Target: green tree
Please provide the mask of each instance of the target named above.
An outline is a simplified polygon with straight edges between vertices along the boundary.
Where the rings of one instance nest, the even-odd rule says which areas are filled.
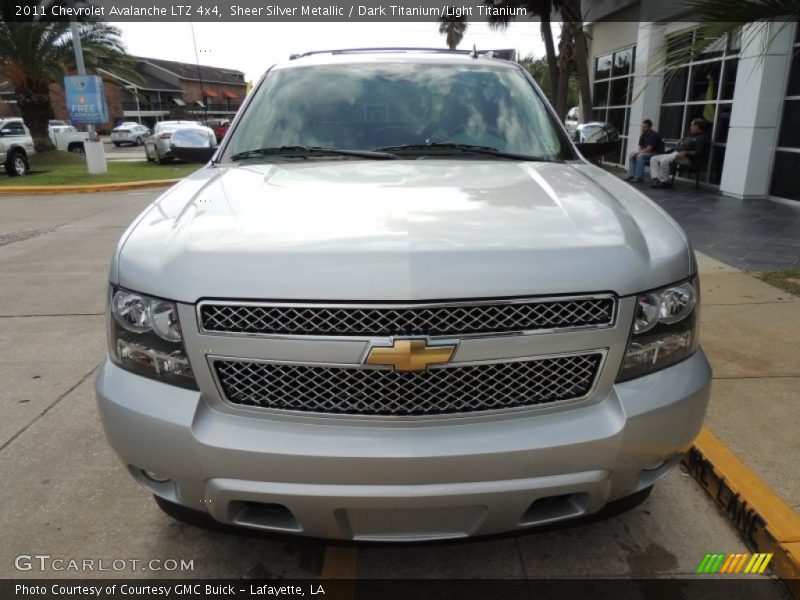
[[[502,0],[498,3],[493,0],[484,0],[484,4],[499,8],[511,9],[524,8],[529,18],[539,18],[541,25],[541,34],[544,41],[549,79],[555,90],[558,86],[559,74],[558,62],[552,30],[551,17],[554,11],[560,8],[562,0]],[[491,28],[504,29],[508,27],[511,17],[501,15],[490,17],[489,24]]]
[[[467,20],[465,16],[455,17],[442,16],[439,20],[439,33],[446,36],[446,42],[450,50],[455,50],[463,38],[468,26]]]
[[[528,71],[543,91],[551,103],[555,104],[555,91],[551,83],[547,58],[543,57],[536,58],[531,54],[519,60],[520,65]],[[567,106],[570,107],[578,105],[580,98],[580,92],[577,72],[575,70],[569,74],[566,102]]]
[[[40,3],[2,0],[0,4],[0,76],[9,80],[13,87],[20,112],[31,132],[37,152],[54,148],[48,136],[48,122],[53,116],[49,90],[52,83],[62,84],[64,75],[74,69],[75,63],[69,22],[65,20],[47,21],[37,17],[25,22],[15,21],[16,5],[43,6],[47,9],[57,3],[52,1]],[[134,70],[134,63],[125,53],[118,29],[106,23],[95,21],[79,22],[79,30],[87,71],[95,70],[99,64],[105,69],[138,80]]]
[[[545,45],[548,71],[553,93],[553,103],[558,116],[563,120],[569,107],[568,98],[571,74],[577,72],[582,109],[587,112],[591,107],[591,94],[587,58],[587,44],[583,24],[580,0],[502,0],[498,3],[494,0],[483,0],[487,6],[507,8],[524,8],[529,18],[539,17],[541,24],[541,31]],[[556,52],[553,38],[551,18],[554,13],[560,15],[561,25],[558,54]],[[503,16],[490,17],[490,26],[501,28],[507,27],[513,17]]]

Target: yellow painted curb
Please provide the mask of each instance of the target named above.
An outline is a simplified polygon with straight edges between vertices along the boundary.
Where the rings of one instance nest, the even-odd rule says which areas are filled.
[[[70,193],[124,191],[128,190],[152,188],[170,186],[182,180],[180,179],[167,179],[163,180],[157,180],[96,184],[74,185],[42,186],[0,186],[0,195],[21,194],[37,194]]]
[[[692,448],[683,458],[683,462],[689,472],[712,498],[738,531],[747,545],[759,552],[770,552],[775,555],[770,567],[782,579],[796,595],[800,598],[800,516],[771,488],[750,469],[715,435],[708,429],[703,427]]]

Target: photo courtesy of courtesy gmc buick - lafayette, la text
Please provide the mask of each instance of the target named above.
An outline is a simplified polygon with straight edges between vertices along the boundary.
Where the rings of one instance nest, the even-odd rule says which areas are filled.
[[[711,370],[698,342],[699,298],[696,258],[684,232],[659,207],[619,178],[585,160],[619,147],[617,131],[602,122],[582,125],[571,140],[533,79],[519,65],[487,54],[416,49],[366,49],[305,53],[269,69],[248,98],[219,146],[200,128],[174,131],[170,145],[175,156],[207,163],[161,196],[124,232],[111,263],[108,296],[108,356],[95,382],[99,409],[108,440],[129,471],[168,514],[188,520],[335,539],[406,541],[454,538],[515,531],[590,514],[646,497],[653,485],[675,467],[700,430],[708,404]]]

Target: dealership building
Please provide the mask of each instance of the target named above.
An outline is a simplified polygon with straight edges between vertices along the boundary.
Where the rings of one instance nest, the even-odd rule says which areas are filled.
[[[620,156],[606,159],[624,165],[626,155],[636,149],[641,121],[648,117],[666,140],[679,139],[692,119],[700,117],[709,122],[712,147],[700,180],[718,188],[723,194],[740,199],[776,197],[800,201],[800,28],[797,23],[772,24],[767,27],[747,25],[738,38],[720,40],[691,60],[667,63],[664,57],[676,43],[690,43],[692,23],[679,21],[674,6],[652,1],[603,0],[599,2],[583,2],[589,40],[590,74],[592,81],[592,118],[616,124],[623,140]]]

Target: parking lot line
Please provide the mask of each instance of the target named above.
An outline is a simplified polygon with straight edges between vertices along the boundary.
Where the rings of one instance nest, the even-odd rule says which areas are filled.
[[[348,600],[355,597],[356,585],[356,573],[358,550],[352,546],[335,546],[327,545],[324,552],[323,565],[320,577],[324,580],[340,580],[337,585],[334,596],[337,600]]]
[[[684,458],[684,465],[741,534],[744,541],[758,552],[775,554],[771,564],[773,570],[796,595],[800,596],[800,516],[782,498],[739,459],[721,440],[708,429],[704,427],[696,439],[693,447]]]

